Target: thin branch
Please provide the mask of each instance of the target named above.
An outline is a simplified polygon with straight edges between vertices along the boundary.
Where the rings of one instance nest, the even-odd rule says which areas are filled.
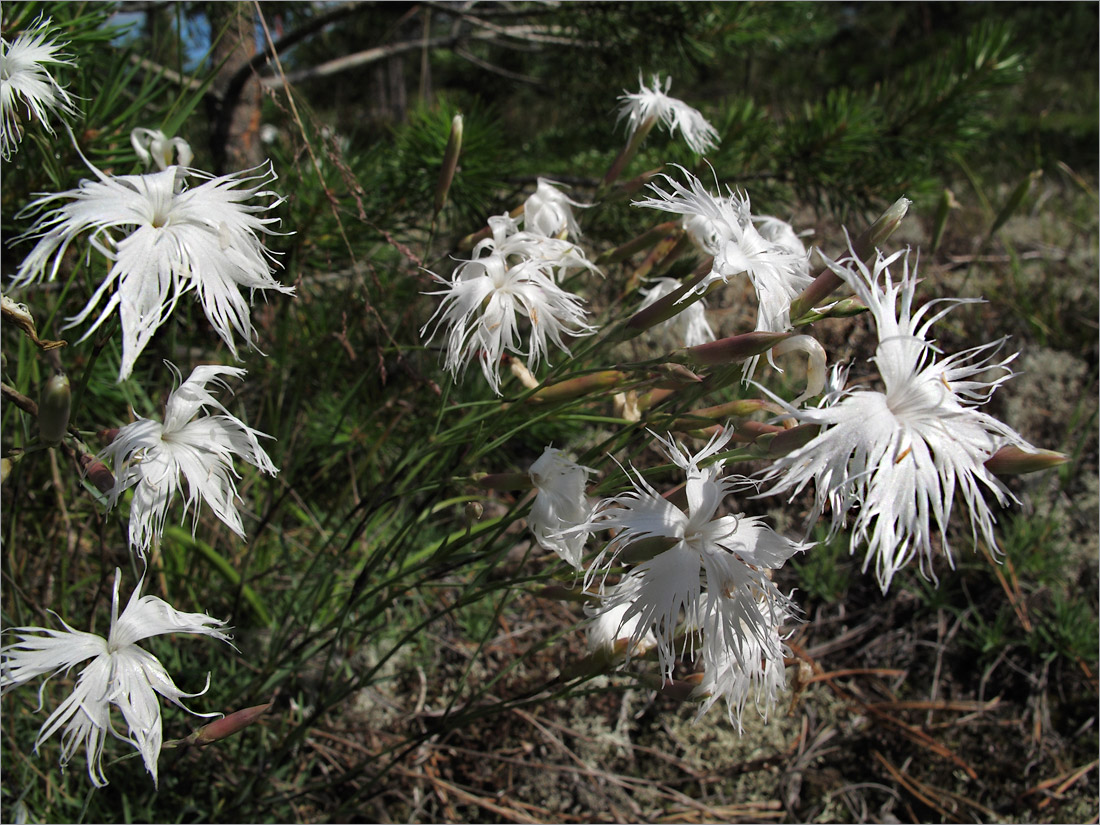
[[[437,37],[426,41],[420,39],[382,46],[375,47],[285,75],[286,77],[264,78],[260,81],[265,88],[278,88],[285,83],[296,84],[306,80],[330,76],[350,69],[384,60],[394,55],[427,47],[450,46],[472,37],[478,39],[494,39],[495,35],[487,32],[479,34]]]
[[[454,51],[457,56],[461,57],[476,66],[484,70],[501,76],[511,80],[537,86],[544,85],[542,81],[536,78],[510,71],[492,64],[477,57],[467,50],[457,45]]]
[[[198,91],[203,89],[205,84],[197,79],[182,74],[145,57],[133,53],[130,57],[131,62],[142,68],[159,74],[167,80],[191,91]]]

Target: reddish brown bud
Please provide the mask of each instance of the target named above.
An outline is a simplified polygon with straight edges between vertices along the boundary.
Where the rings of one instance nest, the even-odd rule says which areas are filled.
[[[81,454],[78,459],[84,474],[101,493],[106,494],[110,493],[115,485],[115,480],[110,470],[100,461],[88,454]]]
[[[269,710],[274,703],[270,702],[263,705],[255,706],[235,712],[195,730],[185,741],[198,745],[206,745],[230,736],[255,722],[258,718]]]
[[[754,356],[762,354],[789,337],[790,333],[753,332],[729,337],[705,344],[679,350],[671,356],[671,360],[691,366],[721,366],[744,361]]]
[[[1031,452],[1024,451],[1017,447],[1009,445],[1001,448],[985,462],[985,467],[991,472],[997,475],[1007,475],[1022,474],[1049,469],[1070,461],[1068,457],[1060,453],[1042,449]]]

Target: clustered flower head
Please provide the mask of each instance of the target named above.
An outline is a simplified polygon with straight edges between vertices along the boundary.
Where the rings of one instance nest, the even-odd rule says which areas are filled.
[[[236,506],[237,494],[234,456],[268,474],[277,474],[277,470],[257,439],[270,437],[247,426],[211,394],[206,385],[228,387],[222,377],[244,377],[244,369],[215,366],[199,366],[168,398],[163,422],[142,418],[122,428],[100,456],[112,463],[116,480],[108,500],[112,509],[126,490],[135,489],[130,508],[129,539],[131,548],[143,558],[162,536],[168,510],[183,479],[188,483],[183,516],[193,509],[193,533],[202,501],[242,540],[246,534]],[[213,413],[198,417],[203,408]],[[180,374],[169,364],[178,381]]]
[[[1029,451],[1035,450],[1010,428],[977,408],[1012,374],[1008,366],[1015,356],[998,359],[1004,338],[943,357],[930,336],[931,326],[956,306],[971,301],[956,299],[933,301],[914,308],[916,270],[909,267],[908,252],[884,256],[879,252],[870,268],[853,254],[851,258],[827,262],[869,309],[878,331],[878,346],[873,360],[884,384],[882,392],[861,387],[832,389],[818,409],[786,410],[800,421],[822,426],[820,434],[803,447],[777,460],[765,474],[774,484],[768,493],[798,493],[813,479],[815,487],[814,521],[830,505],[834,533],[852,508],[857,508],[851,540],[852,551],[867,542],[865,569],[874,561],[876,576],[885,593],[895,573],[916,555],[923,571],[930,576],[934,536],[938,534],[944,556],[952,560],[946,532],[957,493],[967,507],[973,538],[995,549],[994,517],[983,495],[989,493],[1002,507],[1014,497],[984,465],[997,449],[1007,444]],[[902,257],[901,279],[894,279],[889,268]]]
[[[696,176],[678,166],[685,175],[687,186],[667,175],[661,175],[669,186],[667,190],[655,183],[648,184],[655,196],[634,202],[634,206],[647,207],[682,215],[686,231],[703,250],[714,257],[712,271],[694,288],[697,293],[706,292],[714,283],[725,282],[744,274],[750,279],[759,303],[755,330],[763,332],[785,332],[791,328],[790,307],[792,301],[812,282],[806,250],[789,225],[770,217],[762,225],[763,231],[757,229],[747,194],[729,190],[725,197],[714,197]],[[753,358],[745,366],[744,375],[746,382],[753,375],[757,359]]]
[[[50,67],[71,66],[73,62],[61,53],[65,46],[50,31],[51,20],[39,17],[31,27],[23,31],[11,43],[0,37],[0,155],[6,162],[16,152],[23,135],[19,110],[22,105],[26,110],[26,118],[37,120],[51,136],[55,132],[49,118],[53,116],[71,117],[77,113],[74,98],[50,75]]]
[[[558,236],[574,219],[566,209],[571,202],[540,179],[541,200],[520,231],[518,222],[506,214],[488,219],[491,235],[474,246],[472,259],[460,262],[449,279],[430,273],[445,288],[428,294],[443,296],[441,304],[420,333],[425,336],[435,322],[428,343],[445,327],[447,339],[445,366],[457,380],[476,356],[493,391],[500,395],[500,358],[506,353],[526,357],[528,369],[534,369],[549,353],[550,344],[569,354],[566,338],[590,335],[597,330],[588,324],[582,298],[558,285],[574,270],[599,271],[576,244]],[[555,235],[543,234],[544,229],[557,230]],[[527,330],[527,344],[523,345],[523,327]],[[555,206],[554,212],[545,212],[547,205]]]
[[[162,744],[161,712],[157,694],[193,714],[180,700],[201,695],[209,685],[193,695],[179,690],[157,658],[136,644],[144,639],[166,634],[185,633],[204,635],[228,642],[223,623],[203,613],[184,613],[155,596],[140,596],[144,580],[140,580],[121,616],[119,612],[120,570],[116,569],[112,599],[110,632],[107,638],[74,629],[62,620],[63,630],[35,627],[19,627],[10,631],[18,640],[0,649],[0,688],[4,691],[45,675],[46,680],[86,660],[93,660],[81,670],[72,693],[46,719],[35,742],[36,753],[43,743],[63,728],[60,762],[63,770],[81,745],[85,747],[88,771],[92,783],[100,788],[108,783],[102,766],[103,749],[108,733],[136,747],[155,783],[158,779],[157,763]],[[112,704],[119,709],[128,727],[128,737],[118,733],[110,718]],[[40,702],[46,684],[45,680],[39,690]]]
[[[28,213],[45,210],[24,237],[39,240],[20,266],[13,281],[16,286],[56,277],[68,247],[87,232],[90,245],[101,253],[111,265],[108,274],[82,311],[70,321],[70,326],[81,323],[98,309],[99,314],[83,338],[90,336],[118,309],[122,325],[123,351],[118,380],[128,378],[140,353],[186,292],[194,291],[215,331],[237,358],[236,333],[251,345],[257,336],[250,319],[250,301],[239,290],[295,292],[272,278],[273,258],[260,239],[279,218],[262,216],[283,200],[265,187],[276,178],[271,167],[218,177],[175,166],[145,175],[108,176],[89,164],[96,179],[83,181],[78,189],[43,196],[28,206]],[[189,174],[203,181],[194,187],[185,186]]]
[[[713,674],[707,684],[730,700],[731,713],[740,713],[747,684],[766,687],[773,682],[768,657],[782,662],[782,646],[777,643],[779,628],[794,610],[767,573],[782,566],[792,555],[811,546],[783,538],[757,517],[718,514],[725,498],[734,491],[749,489],[753,484],[744,477],[723,475],[724,461],[718,456],[732,438],[732,430],[723,429],[700,451],[692,455],[670,439],[655,437],[670,461],[684,472],[683,507],[658,493],[636,469],[632,475],[633,490],[599,502],[592,516],[571,532],[614,531],[613,536],[595,558],[586,575],[586,583],[605,579],[611,569],[625,562],[633,564],[615,588],[603,590],[602,612],[614,612],[624,626],[634,627],[627,649],[633,649],[652,631],[662,672],[669,678],[678,652],[675,639],[683,634],[682,648],[700,649],[705,673]]]
[[[626,121],[628,131],[632,136],[640,132],[646,132],[658,122],[663,124],[673,136],[678,130],[692,150],[698,154],[704,154],[718,146],[718,132],[699,111],[680,100],[667,95],[672,83],[671,77],[666,77],[663,84],[658,74],[653,75],[650,88],[646,86],[643,77],[639,74],[640,91],[636,93],[625,93],[619,98],[622,102],[617,119]]]

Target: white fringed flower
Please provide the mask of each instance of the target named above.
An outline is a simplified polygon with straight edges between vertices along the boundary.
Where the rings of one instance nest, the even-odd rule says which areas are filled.
[[[716,281],[727,282],[731,278],[746,274],[752,283],[759,302],[756,329],[763,332],[785,332],[791,328],[790,304],[812,281],[804,246],[790,247],[782,235],[779,242],[768,239],[755,227],[748,195],[728,190],[727,197],[716,197],[710,194],[698,178],[679,166],[688,181],[687,187],[667,175],[661,175],[670,187],[669,192],[652,182],[649,186],[656,196],[633,204],[684,216],[685,227],[691,236],[715,260],[711,273],[697,285],[696,292],[704,292]],[[758,359],[753,357],[743,366],[744,381],[750,380]]]
[[[679,130],[691,149],[698,154],[704,154],[717,146],[719,140],[717,131],[700,112],[682,101],[668,95],[672,79],[666,76],[663,85],[658,74],[653,75],[651,88],[646,86],[643,77],[639,74],[640,91],[636,93],[625,93],[618,98],[623,101],[618,114],[618,120],[626,120],[629,133],[633,135],[641,129],[648,129],[660,121],[673,136]]]
[[[422,336],[436,322],[428,341],[432,340],[443,326],[447,329],[446,367],[457,380],[474,357],[478,358],[483,374],[495,393],[500,395],[500,358],[506,352],[526,356],[528,368],[533,369],[548,353],[550,343],[568,354],[564,336],[582,336],[594,333],[595,328],[587,324],[581,298],[562,289],[554,281],[552,264],[531,258],[512,265],[498,249],[488,255],[460,263],[450,280],[431,273],[446,288],[429,294],[444,296],[442,303],[421,331]],[[522,345],[520,318],[527,318],[530,330],[526,351]]]
[[[11,43],[0,37],[0,155],[6,162],[16,152],[23,135],[18,110],[21,104],[26,107],[26,117],[36,119],[51,135],[55,132],[48,119],[55,115],[67,117],[75,115],[77,111],[73,97],[59,85],[49,72],[49,66],[71,66],[73,62],[61,54],[65,44],[59,43],[49,31],[51,21],[40,17],[30,28],[22,32]]]
[[[68,247],[86,231],[91,245],[107,258],[111,270],[82,311],[68,325],[81,323],[98,308],[100,313],[83,338],[97,330],[117,307],[121,318],[124,347],[118,381],[128,377],[138,356],[186,292],[194,290],[212,326],[237,358],[234,331],[252,345],[257,336],[250,319],[251,296],[257,290],[295,291],[272,278],[272,255],[259,240],[279,218],[260,216],[283,201],[275,193],[262,188],[277,178],[270,167],[215,178],[178,167],[144,175],[107,176],[89,164],[97,179],[83,181],[79,188],[41,197],[28,208],[33,212],[50,207],[23,238],[38,238],[38,243],[19,267],[14,282],[17,286],[46,278],[54,280]],[[184,180],[188,173],[206,179],[199,185],[185,189]],[[267,197],[276,199],[266,204],[256,202]]]
[[[784,658],[788,653],[781,627],[792,619],[781,600],[771,604],[759,603],[759,610],[764,619],[758,628],[746,628],[740,636],[724,640],[717,634],[705,635],[702,643],[703,679],[693,694],[703,698],[696,719],[700,718],[721,699],[726,702],[729,719],[741,734],[743,712],[750,697],[761,716],[766,719],[769,711],[777,704],[780,692],[786,688],[786,673]],[[704,617],[700,625],[728,624],[729,620]],[[718,602],[713,609],[726,609],[726,604]]]
[[[120,429],[116,437],[100,456],[112,461],[116,482],[108,498],[112,509],[126,489],[135,488],[130,508],[129,535],[130,547],[143,557],[162,537],[167,511],[184,478],[188,484],[183,517],[194,508],[192,527],[194,533],[202,501],[236,534],[244,539],[245,530],[236,507],[237,493],[233,459],[234,455],[272,476],[278,471],[257,439],[271,437],[251,428],[230,413],[207,389],[207,383],[228,388],[221,376],[244,377],[245,369],[217,366],[200,366],[169,396],[163,423],[142,418]],[[197,418],[203,407],[214,413]],[[178,379],[180,374],[169,364]]]
[[[816,488],[812,522],[831,504],[833,532],[838,529],[851,507],[858,506],[851,542],[852,551],[866,540],[865,571],[873,560],[879,585],[885,593],[895,573],[918,554],[923,573],[932,574],[933,534],[939,533],[943,554],[952,562],[946,531],[957,492],[967,506],[972,534],[994,549],[993,515],[982,494],[989,493],[1003,506],[1015,498],[983,464],[1000,447],[1007,444],[1034,451],[1014,430],[977,409],[1011,373],[1008,364],[1015,356],[995,360],[1005,338],[941,358],[929,335],[932,325],[958,304],[974,302],[962,299],[932,301],[914,310],[915,270],[910,272],[906,251],[901,280],[895,281],[888,268],[903,253],[877,257],[872,270],[854,258],[827,263],[869,308],[877,327],[879,342],[874,359],[886,390],[834,389],[818,409],[786,409],[800,421],[823,426],[821,433],[805,446],[776,461],[765,476],[776,483],[767,493],[799,493],[813,479]],[[991,380],[978,377],[990,371],[998,374]]]
[[[741,274],[747,274],[759,299],[757,331],[784,332],[790,327],[789,309],[791,301],[811,283],[805,250],[794,251],[767,239],[754,227],[748,196],[728,189],[727,197],[715,197],[708,192],[699,179],[680,166],[690,186],[685,186],[667,175],[661,175],[671,188],[668,192],[655,183],[648,184],[656,196],[634,202],[635,206],[648,207],[684,216],[687,231],[701,247],[715,258],[712,272],[695,289],[701,293],[716,281],[724,282]]]
[[[611,568],[634,556],[651,556],[632,567],[603,601],[606,611],[626,606],[624,621],[638,619],[632,643],[636,644],[649,629],[656,634],[660,664],[665,675],[671,674],[676,654],[674,639],[684,617],[702,615],[707,620],[701,634],[736,652],[745,648],[736,642],[749,634],[765,640],[779,615],[788,612],[787,598],[780,593],[765,571],[781,567],[791,555],[809,548],[778,535],[758,517],[716,515],[726,494],[752,485],[738,476],[720,477],[723,461],[700,465],[723,450],[733,433],[725,429],[693,456],[670,440],[657,439],[672,462],[686,472],[686,510],[679,508],[649,485],[640,473],[634,472],[634,490],[600,502],[592,518],[575,530],[617,531],[589,569],[587,580],[608,574]]]
[[[673,335],[686,347],[690,347],[714,341],[716,337],[706,318],[706,301],[701,299],[689,305],[685,309],[666,321],[658,325],[657,329],[666,330]],[[682,286],[676,279],[662,277],[654,280],[650,288],[640,290],[644,297],[639,312]]]
[[[540,546],[556,553],[565,561],[579,571],[587,534],[574,532],[564,536],[562,531],[587,521],[590,512],[585,493],[588,476],[593,470],[573,462],[559,449],[547,447],[542,455],[530,467],[529,474],[537,492],[529,517],[529,524]]]
[[[77,630],[62,621],[65,630],[21,626],[11,631],[19,640],[1,649],[0,686],[4,691],[42,676],[48,679],[91,657],[92,661],[80,672],[72,694],[53,711],[42,726],[34,745],[36,753],[44,741],[63,728],[60,763],[63,770],[82,743],[85,747],[88,770],[92,783],[100,788],[108,783],[102,768],[103,745],[108,734],[130,743],[139,751],[156,784],[158,779],[157,763],[162,744],[162,720],[157,694],[196,716],[215,716],[191,711],[180,700],[204,694],[210,682],[200,692],[191,694],[180,691],[157,658],[137,645],[139,641],[159,635],[185,633],[204,635],[228,642],[229,638],[222,630],[224,623],[202,613],[183,613],[156,596],[141,596],[143,578],[138,584],[122,614],[118,615],[121,571],[116,568],[108,638]],[[109,717],[112,703],[120,710],[128,727],[129,737],[118,734]],[[40,703],[46,682],[39,689]]]
[[[572,199],[555,187],[561,184],[542,178],[538,178],[536,191],[529,196],[525,202],[523,216],[524,230],[548,237],[556,237],[564,233],[569,237],[578,238],[582,234],[572,211],[572,207],[585,208],[592,206]]]

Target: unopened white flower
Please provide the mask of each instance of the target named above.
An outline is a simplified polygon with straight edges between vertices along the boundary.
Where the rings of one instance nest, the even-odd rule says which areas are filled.
[[[965,299],[933,301],[915,309],[913,303],[917,272],[910,270],[906,252],[900,281],[893,278],[888,268],[902,255],[877,256],[872,270],[854,258],[828,264],[868,307],[876,324],[879,342],[873,361],[882,377],[884,392],[861,388],[832,390],[818,409],[786,409],[800,421],[819,425],[824,429],[811,442],[774,462],[765,477],[775,483],[768,493],[800,492],[811,479],[815,484],[814,520],[831,504],[833,531],[838,529],[851,507],[858,506],[850,548],[868,542],[864,570],[873,562],[880,587],[886,592],[895,573],[918,554],[923,572],[930,575],[934,533],[939,533],[943,554],[953,562],[946,532],[956,494],[960,494],[967,508],[973,536],[995,549],[992,512],[982,496],[988,492],[1003,506],[1014,496],[983,464],[999,448],[1008,443],[1026,450],[1035,450],[1008,426],[977,409],[1012,373],[1007,364],[1016,356],[996,360],[1005,338],[941,358],[929,335],[932,325]],[[833,382],[844,380],[838,371]],[[992,380],[981,376],[993,372]]]
[[[63,728],[60,762],[63,770],[82,743],[86,751],[88,774],[98,788],[108,784],[102,768],[103,745],[108,734],[130,743],[139,751],[156,784],[158,779],[157,763],[162,744],[162,721],[158,695],[198,717],[218,715],[195,713],[184,706],[181,700],[204,694],[210,682],[197,694],[180,691],[157,658],[136,644],[143,639],[166,634],[185,633],[204,635],[228,642],[229,638],[222,630],[224,623],[202,613],[184,613],[155,596],[141,596],[143,578],[137,585],[124,611],[119,615],[120,570],[116,569],[111,612],[111,627],[107,638],[74,629],[62,620],[64,630],[35,627],[19,627],[11,631],[19,640],[1,648],[0,686],[4,691],[42,676],[48,679],[90,658],[91,662],[81,670],[72,694],[53,711],[42,726],[35,742],[35,751],[55,733]],[[120,710],[128,727],[129,737],[119,734],[110,720],[112,703]],[[46,682],[39,689],[40,701]]]
[[[738,476],[722,477],[723,461],[717,460],[704,467],[701,463],[721,452],[732,436],[732,430],[722,431],[694,456],[670,440],[657,439],[672,462],[685,471],[687,510],[682,510],[657,492],[636,470],[632,479],[634,490],[600,502],[589,522],[576,529],[617,531],[590,567],[587,579],[606,575],[627,549],[653,556],[631,568],[620,581],[620,589],[606,596],[604,606],[608,611],[628,604],[624,619],[638,621],[634,643],[650,628],[656,635],[661,668],[670,675],[676,653],[673,640],[684,616],[699,611],[712,622],[703,629],[704,636],[718,636],[726,646],[747,633],[764,636],[780,609],[762,611],[760,605],[787,604],[765,571],[782,566],[790,556],[809,547],[779,536],[758,517],[716,514],[726,494],[752,485]]]
[[[112,509],[126,490],[135,488],[130,508],[129,539],[131,547],[143,557],[163,534],[167,511],[184,478],[187,486],[183,517],[193,508],[193,533],[202,501],[236,534],[242,538],[246,535],[236,506],[237,494],[233,459],[234,455],[272,476],[278,471],[257,439],[271,437],[251,428],[230,413],[207,389],[207,383],[227,388],[222,376],[243,378],[245,369],[217,366],[199,366],[168,398],[163,423],[142,418],[122,428],[100,456],[111,461],[116,481],[108,500]],[[211,414],[197,417],[204,408]],[[180,374],[170,365],[178,380]]]
[[[547,355],[550,343],[568,354],[569,350],[563,336],[587,336],[597,330],[586,323],[582,299],[558,286],[552,276],[552,266],[543,261],[526,259],[512,266],[501,252],[494,250],[490,255],[460,263],[449,280],[432,273],[435,280],[446,288],[429,294],[444,296],[441,305],[421,331],[423,336],[435,321],[429,343],[444,326],[447,331],[446,367],[457,380],[474,357],[478,358],[483,374],[495,393],[500,395],[500,358],[506,352],[526,356],[528,368],[533,369]],[[520,322],[525,317],[530,328],[527,348],[523,349]]]
[[[681,341],[683,346],[690,347],[713,341],[716,337],[706,318],[706,301],[701,299],[691,304],[670,319],[658,325],[658,329],[667,330]],[[680,288],[681,284],[674,279],[662,277],[654,280],[650,288],[640,290],[644,298],[639,310],[646,308],[662,298]]]
[[[49,208],[23,238],[38,238],[38,242],[19,267],[14,283],[18,285],[56,276],[69,246],[87,231],[90,244],[111,263],[108,275],[70,326],[80,323],[99,308],[99,315],[82,338],[88,338],[118,307],[124,341],[118,381],[128,377],[139,354],[185,293],[194,289],[213,328],[237,358],[236,332],[251,346],[257,336],[250,319],[250,300],[256,290],[295,291],[272,278],[272,255],[259,239],[279,218],[261,216],[283,201],[275,193],[262,188],[277,178],[270,166],[217,178],[177,167],[145,175],[109,176],[90,166],[97,180],[84,180],[79,188],[41,197],[29,207],[32,212]],[[186,174],[194,174],[205,182],[187,189],[184,185]],[[264,198],[276,198],[271,203],[258,202]],[[248,299],[240,291],[247,288]]]
[[[587,535],[582,533],[563,535],[562,531],[585,522],[590,514],[585,492],[588,476],[593,470],[573,462],[559,449],[547,447],[541,456],[530,467],[529,474],[537,492],[529,517],[529,524],[540,546],[553,551],[576,569],[580,569],[583,550]]]
[[[540,177],[537,181],[536,191],[529,196],[525,202],[523,216],[525,230],[548,237],[555,237],[565,233],[570,237],[577,238],[582,234],[572,211],[572,207],[586,208],[592,205],[571,199],[555,187],[561,184]]]
[[[50,66],[72,65],[72,61],[61,53],[66,44],[59,43],[49,30],[51,20],[39,17],[30,28],[22,32],[11,43],[0,37],[0,157],[7,161],[17,149],[23,135],[18,108],[25,105],[28,119],[34,117],[51,135],[55,132],[48,119],[55,115],[68,117],[77,114],[76,105],[71,95],[56,82],[49,70]]]
[[[169,138],[161,131],[139,127],[131,130],[131,143],[139,158],[147,166],[154,163],[161,172],[171,166],[190,167],[193,160],[193,153],[188,142],[180,137]],[[177,160],[173,163],[173,152]]]
[[[700,112],[682,101],[668,95],[672,79],[667,76],[662,84],[658,74],[652,76],[652,87],[647,87],[641,74],[639,74],[640,91],[636,93],[625,93],[618,98],[623,101],[618,114],[618,120],[626,120],[628,132],[632,135],[641,129],[648,129],[658,122],[662,123],[673,136],[679,130],[692,150],[698,154],[704,154],[717,146],[719,140],[717,131]]]
[[[784,602],[778,601],[769,604],[758,602],[761,617],[757,627],[747,629],[740,635],[725,639],[718,634],[705,634],[702,644],[703,679],[693,694],[704,697],[696,718],[702,717],[720,699],[725,701],[730,721],[742,732],[742,717],[747,702],[751,697],[758,712],[765,719],[786,686],[785,656],[788,652],[781,627],[791,619]],[[727,620],[704,617],[701,622],[702,627],[728,624]],[[729,609],[725,603],[717,602],[712,609]]]

